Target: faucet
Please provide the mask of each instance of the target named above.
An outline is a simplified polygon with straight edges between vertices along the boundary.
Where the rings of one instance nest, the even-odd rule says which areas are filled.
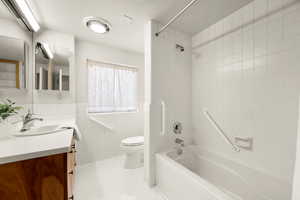
[[[184,140],[180,139],[181,138],[177,138],[174,140],[176,141],[174,142],[182,147],[184,147]]]
[[[29,111],[28,112],[23,118],[23,123],[22,127],[20,131],[23,132],[24,132],[30,129],[30,122],[37,120],[42,121],[44,120],[41,118],[33,118],[33,114]]]
[[[181,155],[183,152],[182,146],[183,148],[184,146],[184,140],[179,138],[176,138],[175,141],[175,143],[178,145],[175,147],[177,155]]]

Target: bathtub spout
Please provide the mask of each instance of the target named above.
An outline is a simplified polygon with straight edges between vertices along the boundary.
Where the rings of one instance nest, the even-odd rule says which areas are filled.
[[[179,147],[180,148],[175,148],[176,150],[176,154],[179,156],[183,154],[183,149]]]
[[[183,148],[184,146],[184,140],[180,139],[181,138],[176,138],[175,141],[175,143],[178,145],[175,147],[177,155],[181,155],[183,152],[182,146]]]

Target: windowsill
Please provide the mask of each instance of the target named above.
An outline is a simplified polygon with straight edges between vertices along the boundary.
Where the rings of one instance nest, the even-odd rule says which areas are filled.
[[[87,112],[89,116],[93,116],[104,115],[113,115],[128,114],[135,114],[139,113],[139,110],[135,110],[137,111],[132,111],[116,112],[101,112],[103,113],[99,112]]]
[[[55,94],[70,94],[70,90],[60,90],[62,91],[58,90],[47,90],[45,89],[41,90],[35,89],[35,92],[42,94],[52,94],[50,95]]]
[[[2,88],[1,86],[0,91],[1,92],[13,92],[23,94],[24,93],[28,93],[28,88],[19,88],[21,89],[15,88],[3,88],[5,87]]]

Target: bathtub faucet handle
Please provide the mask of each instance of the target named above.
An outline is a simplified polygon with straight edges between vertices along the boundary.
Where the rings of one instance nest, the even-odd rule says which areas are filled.
[[[180,146],[184,147],[184,140],[179,138],[176,138],[175,141],[175,143],[180,145]]]

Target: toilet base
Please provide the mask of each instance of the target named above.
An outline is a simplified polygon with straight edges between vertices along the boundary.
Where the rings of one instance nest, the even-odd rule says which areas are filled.
[[[124,164],[124,168],[127,169],[134,169],[138,168],[143,167],[144,161],[143,156],[143,152],[127,152],[126,155]]]

